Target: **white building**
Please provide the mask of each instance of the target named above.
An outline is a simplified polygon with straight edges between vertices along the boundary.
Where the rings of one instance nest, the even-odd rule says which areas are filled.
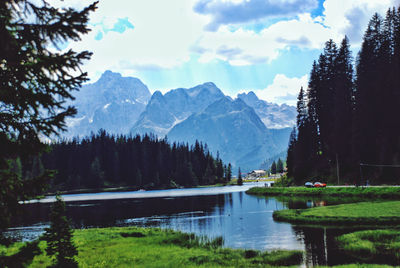
[[[251,177],[260,178],[258,177],[263,177],[267,175],[267,171],[263,170],[255,170],[251,171],[248,175],[249,179]]]

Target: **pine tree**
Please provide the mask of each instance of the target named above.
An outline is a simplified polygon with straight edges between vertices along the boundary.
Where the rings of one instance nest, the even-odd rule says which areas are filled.
[[[320,55],[318,63],[319,67],[319,79],[316,93],[317,101],[317,112],[320,140],[322,152],[326,160],[332,159],[334,154],[333,152],[334,148],[334,124],[335,120],[334,115],[334,100],[336,76],[335,68],[336,70],[337,47],[334,41],[330,40],[325,43],[324,53]]]
[[[54,261],[55,267],[77,267],[77,263],[74,257],[78,254],[77,250],[72,241],[73,232],[69,225],[69,223],[65,214],[65,204],[60,196],[56,196],[56,201],[53,205],[52,211],[50,217],[51,222],[50,227],[46,229],[46,233],[44,234],[44,238],[47,243],[46,251],[47,255],[55,257]]]
[[[305,101],[303,90],[300,91],[298,101],[297,136],[293,130],[290,140],[287,159],[288,175],[294,178],[297,184],[312,176],[336,177],[337,173],[336,167],[340,167],[340,174],[359,180],[359,163],[386,164],[400,164],[400,139],[398,133],[400,126],[399,120],[394,117],[399,112],[400,102],[400,78],[399,74],[400,66],[400,8],[398,9],[389,9],[384,20],[377,14],[373,16],[368,25],[356,63],[356,79],[353,78],[352,58],[347,37],[343,38],[339,50],[331,39],[326,43],[324,51],[320,56],[318,62],[314,62],[311,72]],[[363,176],[373,178],[378,181],[393,182],[400,172],[387,169],[371,168],[363,171]],[[304,103],[307,103],[307,116],[304,116]]]
[[[334,106],[334,116],[333,143],[332,150],[340,164],[343,169],[348,170],[351,166],[351,146],[353,107],[354,90],[352,58],[348,39],[345,37],[342,42],[336,59],[335,68]]]
[[[79,68],[83,61],[89,59],[91,54],[87,51],[77,52],[70,50],[66,52],[54,52],[50,45],[59,45],[63,42],[79,40],[82,34],[86,34],[89,30],[87,26],[89,13],[95,10],[96,2],[79,12],[73,9],[60,9],[50,6],[46,1],[12,0],[0,1],[0,141],[1,146],[0,155],[0,183],[2,191],[0,191],[0,229],[5,227],[11,214],[17,211],[19,200],[32,198],[42,191],[52,173],[47,171],[35,178],[27,180],[12,172],[10,168],[15,159],[20,157],[23,163],[31,157],[42,151],[45,146],[41,142],[39,137],[50,137],[65,129],[65,119],[76,112],[73,107],[65,107],[66,101],[73,99],[71,92],[80,88],[81,84],[87,80],[85,72],[73,76],[74,71],[79,72]]]
[[[293,177],[294,175],[294,170],[296,162],[295,156],[295,152],[296,148],[295,148],[297,140],[297,134],[296,127],[293,127],[292,131],[290,135],[288,147],[286,163],[287,163],[287,176],[289,177]]]
[[[237,184],[239,185],[243,185],[243,181],[240,166],[238,169],[238,177]]]
[[[297,108],[297,127],[300,128],[301,128],[306,124],[308,115],[307,112],[306,102],[303,87],[301,87],[298,97]]]
[[[376,113],[376,109],[379,109],[380,89],[381,88],[379,83],[381,72],[377,72],[377,67],[380,66],[379,61],[379,53],[382,42],[382,36],[381,31],[382,21],[379,15],[375,14],[370,21],[365,33],[361,49],[358,55],[357,64],[356,97],[355,114],[355,125],[353,143],[355,147],[356,159],[364,163],[376,163],[376,155],[375,144],[379,127],[379,122],[381,118],[379,113]]]
[[[226,180],[227,182],[231,181],[232,177],[232,167],[230,163],[229,163],[227,168],[226,175]]]
[[[213,173],[212,168],[210,164],[208,164],[206,170],[205,169],[204,179],[204,183],[207,184],[213,184],[217,178],[216,177]]]
[[[101,165],[98,157],[95,157],[95,158],[90,165],[90,186],[93,188],[99,188],[104,186],[105,179],[105,175]]]
[[[319,104],[318,96],[318,92],[320,85],[320,66],[314,61],[310,75],[307,91],[307,119],[306,123],[302,129],[298,129],[298,140],[299,148],[296,149],[296,156],[297,162],[305,160],[312,163],[312,166],[303,164],[300,170],[295,177],[298,177],[299,180],[303,180],[309,175],[311,171],[310,169],[318,169],[322,150],[319,132],[319,118],[317,113]],[[301,152],[305,152],[302,155]]]
[[[279,158],[277,163],[276,165],[276,169],[278,173],[283,173],[283,168],[284,170],[283,165],[283,163],[281,159]]]
[[[271,174],[276,174],[277,170],[276,162],[274,160],[271,166]]]
[[[217,174],[216,175],[219,180],[222,179],[223,179],[224,174],[223,163],[221,159],[217,158],[216,161],[216,170]]]

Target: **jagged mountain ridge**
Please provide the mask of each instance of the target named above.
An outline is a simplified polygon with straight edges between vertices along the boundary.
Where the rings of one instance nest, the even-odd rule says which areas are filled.
[[[280,105],[274,103],[270,103],[259,99],[253,91],[249,91],[251,92],[239,94],[236,96],[241,99],[248,105],[254,109],[267,128],[276,129],[292,127],[296,124],[296,118],[297,112],[295,107],[284,104]]]
[[[283,118],[289,118],[291,113],[284,114],[286,107],[259,100],[253,92],[246,94],[239,94],[235,100],[227,96],[213,83],[209,82],[188,89],[182,88],[175,89],[163,94],[157,90],[151,96],[147,87],[138,78],[124,77],[117,73],[106,71],[99,80],[94,83],[83,86],[74,103],[78,110],[78,116],[68,122],[69,132],[64,136],[68,137],[89,135],[91,131],[96,132],[101,128],[115,134],[139,134],[152,133],[160,137],[167,135],[170,141],[180,141],[192,143],[197,140],[207,143],[210,150],[214,155],[218,152],[225,162],[231,162],[236,167],[241,166],[243,171],[257,168],[266,159],[286,149],[289,135],[290,129],[270,129],[266,123],[272,122],[271,126],[283,127],[290,123],[279,121]],[[270,121],[265,120],[267,108],[276,114],[270,116]],[[290,120],[295,121],[295,114]],[[295,107],[286,106],[295,110]]]
[[[132,125],[136,122],[139,116],[144,110],[151,96],[149,89],[139,79],[131,77],[123,77],[118,73],[107,71],[96,82],[82,86],[79,92],[74,93],[75,101],[69,104],[76,106],[78,112],[76,116],[67,121],[68,132],[64,135],[68,137],[89,135],[91,131],[96,132],[103,127],[108,132],[116,134],[127,133]]]
[[[217,100],[225,96],[220,89],[216,87],[214,83],[209,82],[189,89],[180,88],[169,91],[163,96],[161,92],[156,91],[151,98],[145,110],[133,126],[130,131],[133,134],[143,134],[151,132],[160,137],[164,137],[176,124],[186,119],[194,113],[201,111]]]
[[[217,150],[220,156],[224,161],[229,162],[235,167],[240,167],[245,171],[258,168],[267,155],[273,155],[283,150],[287,145],[282,146],[282,142],[276,142],[272,131],[267,128],[252,108],[239,98],[234,100],[225,97],[210,105],[203,111],[192,115],[186,120],[174,126],[168,134],[168,139],[170,140],[193,143],[197,140],[207,142],[208,146],[214,154]],[[284,136],[287,131],[285,129],[273,131],[284,132]]]

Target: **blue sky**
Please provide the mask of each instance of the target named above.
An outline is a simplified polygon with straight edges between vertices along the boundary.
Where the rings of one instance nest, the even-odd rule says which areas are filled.
[[[91,16],[90,23],[92,31],[79,42],[68,44],[68,48],[79,50],[87,49],[94,52],[92,60],[86,63],[84,67],[93,82],[106,70],[119,72],[126,76],[135,76],[142,80],[152,92],[158,90],[165,92],[170,89],[181,87],[190,87],[209,81],[214,82],[223,92],[232,96],[252,90],[261,98],[272,102],[294,104],[300,87],[307,85],[308,76],[312,63],[321,52],[325,42],[331,38],[338,43],[346,34],[349,38],[355,55],[359,48],[363,33],[370,18],[376,12],[383,14],[390,7],[400,5],[400,0],[167,0],[101,0],[97,11]],[[63,4],[81,8],[91,1],[67,0]],[[58,0],[49,1],[57,4]]]

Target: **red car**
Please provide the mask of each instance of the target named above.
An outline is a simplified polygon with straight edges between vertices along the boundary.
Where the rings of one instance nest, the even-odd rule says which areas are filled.
[[[320,188],[321,187],[326,187],[326,183],[316,182],[314,183],[314,187]]]

